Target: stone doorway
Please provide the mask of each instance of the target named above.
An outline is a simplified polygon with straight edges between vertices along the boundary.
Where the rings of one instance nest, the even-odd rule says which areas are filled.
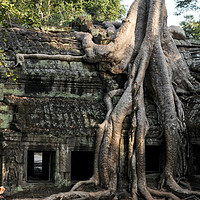
[[[162,150],[161,146],[152,145],[148,145],[144,148],[146,148],[146,172],[147,174],[154,173],[159,173],[161,171],[162,159]]]
[[[93,170],[94,156],[94,152],[90,151],[72,151],[71,154],[71,179],[72,181],[77,180],[86,180],[90,178],[93,174]]]
[[[55,170],[55,152],[51,151],[28,151],[28,155],[27,170],[27,180],[30,181],[41,181],[43,180],[48,181],[52,181],[54,180]]]

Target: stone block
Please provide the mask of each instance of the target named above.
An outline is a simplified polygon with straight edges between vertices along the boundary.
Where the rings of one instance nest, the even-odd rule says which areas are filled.
[[[4,113],[0,113],[0,128],[2,128],[6,129],[10,127],[10,122],[12,121],[13,117],[13,115],[11,114]]]
[[[170,26],[169,29],[170,33],[171,33],[173,38],[175,39],[182,40],[186,39],[186,36],[184,30],[179,26]]]
[[[4,84],[2,83],[0,83],[0,101],[3,101],[4,97]]]

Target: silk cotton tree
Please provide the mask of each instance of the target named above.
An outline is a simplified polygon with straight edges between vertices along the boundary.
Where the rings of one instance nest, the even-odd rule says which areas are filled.
[[[84,60],[91,63],[107,62],[108,66],[107,70],[114,74],[127,73],[127,80],[123,88],[110,91],[105,95],[105,101],[107,108],[107,113],[103,122],[98,127],[95,151],[94,170],[93,176],[87,181],[83,181],[79,182],[68,192],[51,196],[45,199],[98,199],[103,196],[108,199],[118,199],[118,176],[117,171],[119,163],[120,139],[122,136],[122,126],[126,116],[131,116],[131,127],[129,131],[128,156],[128,173],[130,189],[129,192],[132,199],[137,199],[139,194],[145,199],[149,200],[158,197],[170,199],[176,199],[185,198],[189,196],[195,196],[200,197],[200,192],[184,189],[178,185],[175,179],[175,175],[185,174],[187,167],[185,163],[186,145],[185,143],[187,135],[183,109],[181,101],[177,93],[184,93],[199,92],[200,88],[200,84],[191,76],[187,66],[180,54],[168,30],[167,23],[167,12],[164,0],[135,0],[130,8],[126,19],[124,20],[113,41],[106,45],[95,44],[92,39],[92,35],[88,33],[76,32],[77,39],[81,40],[85,51]],[[165,166],[160,179],[160,188],[156,189],[150,189],[147,185],[145,171],[145,137],[148,132],[149,126],[145,108],[144,99],[145,91],[152,97],[157,108],[159,122],[162,127],[162,133],[165,143]],[[85,189],[90,183],[101,188],[97,191],[89,192]],[[117,104],[113,105],[112,100],[115,96],[119,96]],[[178,157],[182,167],[177,170],[176,165]]]

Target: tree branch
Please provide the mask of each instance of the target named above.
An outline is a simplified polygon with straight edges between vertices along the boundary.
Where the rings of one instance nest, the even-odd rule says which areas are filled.
[[[82,62],[84,61],[83,56],[79,56],[65,55],[56,55],[40,54],[16,54],[16,60],[17,62],[16,67],[18,64],[21,65],[23,64],[25,59],[30,59],[47,60],[54,60],[67,61],[71,61]]]

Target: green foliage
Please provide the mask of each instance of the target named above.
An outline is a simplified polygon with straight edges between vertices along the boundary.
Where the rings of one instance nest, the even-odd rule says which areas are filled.
[[[184,22],[183,20],[180,24],[183,29],[184,30],[187,37],[190,38],[196,39],[200,40],[200,20],[196,21],[195,21],[193,16],[191,15],[186,15],[188,16],[184,16],[185,20]]]
[[[79,16],[84,16],[90,19],[100,20],[102,21],[107,20],[111,20],[113,21],[121,18],[125,13],[125,8],[121,4],[121,0],[0,0],[0,24],[4,25],[4,26],[8,25],[12,23],[20,24],[24,26],[35,26],[39,27],[43,25],[44,26],[59,26],[68,25],[72,21]]]
[[[4,50],[0,49],[0,68],[3,69],[1,68],[6,68],[6,73],[5,73],[7,77],[12,79],[12,80],[16,82],[19,77],[18,78],[17,70],[14,69],[14,70],[9,67],[8,66],[6,62],[5,54]]]
[[[4,25],[2,26],[7,26],[12,23],[22,24],[25,26],[29,25],[27,26],[33,25],[38,26],[40,22],[40,18],[37,12],[36,11],[35,0],[0,0],[0,24]]]
[[[112,20],[110,21],[115,21],[116,19],[120,19],[124,16],[125,12],[125,7],[120,4],[120,0],[88,0],[86,4],[85,5],[85,9],[87,13],[91,15],[93,19],[101,21]]]
[[[190,38],[196,39],[200,39],[200,20],[198,20],[196,21],[192,15],[186,15],[188,16],[184,16],[185,20],[185,21],[180,22],[181,27],[182,27],[185,32],[187,37]],[[200,8],[198,5],[198,0],[175,0],[177,12],[174,14],[179,15],[185,13],[183,12],[192,11],[198,11]]]
[[[199,8],[198,4],[198,0],[175,0],[177,12],[176,11],[176,15],[179,15],[185,12],[185,11],[194,10],[192,11],[197,11]]]

